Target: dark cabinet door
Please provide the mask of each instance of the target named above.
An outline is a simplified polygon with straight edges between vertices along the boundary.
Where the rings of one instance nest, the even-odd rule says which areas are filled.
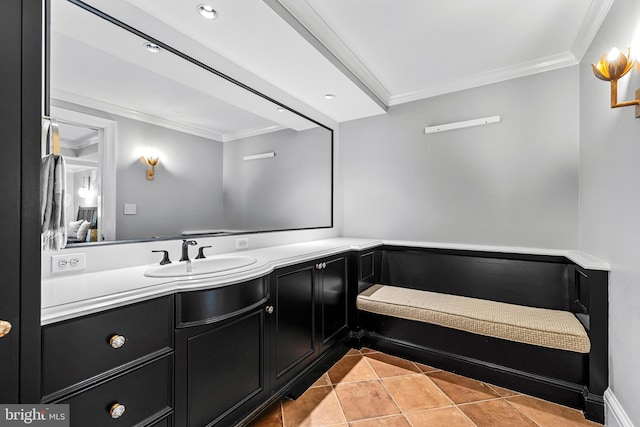
[[[278,270],[273,273],[271,297],[274,306],[272,330],[272,371],[274,384],[277,388],[292,380],[313,362],[347,334],[347,273],[348,259],[346,255],[339,255],[311,263],[306,263]]]
[[[346,255],[330,259],[323,261],[317,271],[318,305],[319,324],[321,325],[318,336],[319,340],[318,346],[321,351],[329,347],[347,331],[347,266],[348,264]]]
[[[296,373],[310,362],[316,350],[315,343],[315,294],[314,284],[315,268],[313,264],[306,264],[275,271],[272,282],[272,303],[274,310],[272,317],[272,366],[275,384],[279,386],[293,377]]]
[[[0,159],[0,177],[3,184],[3,199],[0,205],[0,275],[2,283],[0,287],[0,319],[12,325],[11,331],[0,339],[0,403],[36,402],[39,397],[40,283],[40,250],[39,246],[40,222],[39,195],[40,141],[40,123],[42,99],[41,71],[42,45],[41,19],[43,2],[22,0],[2,0],[0,4],[0,38],[3,44],[0,66],[0,115],[2,119],[2,155]]]
[[[265,308],[261,306],[253,310],[224,321],[207,325],[176,330],[176,357],[179,361],[176,366],[176,426],[202,427],[207,426],[225,426],[232,425],[246,416],[265,398],[269,391],[266,374],[265,341]]]

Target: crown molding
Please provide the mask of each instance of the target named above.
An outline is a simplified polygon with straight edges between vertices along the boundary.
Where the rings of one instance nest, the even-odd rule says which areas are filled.
[[[69,140],[61,138],[60,141],[60,147],[70,148],[76,150],[82,149],[98,143],[100,142],[100,136],[99,135],[89,138],[84,138],[80,141],[74,140]]]
[[[389,100],[389,105],[392,106],[454,92],[473,88],[504,81],[571,66],[577,65],[579,63],[571,52],[565,52],[565,53],[532,61],[501,68],[442,83],[424,89],[391,96]]]
[[[258,128],[246,130],[241,131],[233,133],[225,134],[223,142],[227,142],[261,135],[273,132],[284,130],[289,128],[282,125],[275,125],[270,127],[262,128]]]
[[[109,113],[159,126],[178,131],[222,142],[225,135],[220,133],[200,128],[171,120],[165,117],[160,117],[140,112],[99,100],[70,92],[51,88],[50,97],[60,100],[103,111]]]
[[[615,0],[593,0],[581,27],[577,35],[571,51],[579,63],[583,58],[594,39],[609,11],[614,1]]]
[[[225,142],[259,135],[286,129],[283,125],[277,125],[261,128],[244,130],[237,132],[225,134],[174,121],[167,118],[147,114],[109,103],[73,93],[52,88],[50,98],[59,100],[103,111],[109,113],[163,127],[185,133],[221,142]]]

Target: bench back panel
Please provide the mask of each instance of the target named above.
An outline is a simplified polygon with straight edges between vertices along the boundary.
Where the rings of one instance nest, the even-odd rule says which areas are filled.
[[[380,275],[380,283],[391,285],[484,299],[528,306],[571,311],[573,298],[569,281],[570,267],[562,258],[522,256],[507,257],[503,254],[481,253],[454,253],[445,251],[384,248],[378,258],[381,262]]]

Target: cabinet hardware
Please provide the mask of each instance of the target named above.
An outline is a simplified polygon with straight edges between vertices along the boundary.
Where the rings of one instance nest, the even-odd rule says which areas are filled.
[[[117,335],[114,335],[110,338],[109,343],[112,348],[117,349],[121,347],[125,344],[126,340],[125,336],[115,334]]]
[[[265,312],[268,314],[272,314],[274,311],[274,306],[266,306],[265,308]]]
[[[113,419],[116,419],[120,417],[124,414],[126,409],[125,405],[118,403],[114,403],[111,407],[109,411],[110,414]]]
[[[1,338],[8,334],[11,330],[12,326],[10,322],[2,320],[0,320],[0,338]]]

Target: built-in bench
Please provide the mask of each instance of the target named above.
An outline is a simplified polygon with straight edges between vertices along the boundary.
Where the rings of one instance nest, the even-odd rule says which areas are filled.
[[[384,285],[375,285],[359,294],[357,301],[357,308],[367,312],[430,323],[486,336],[551,348],[582,353],[589,353],[591,345],[588,335],[574,314],[566,311],[536,308],[479,299]]]
[[[360,344],[550,400],[584,410],[587,418],[600,422],[604,420],[603,394],[608,385],[608,346],[607,271],[587,269],[562,256],[533,255],[461,250],[448,250],[392,246],[388,245],[363,255],[360,261],[359,293],[356,300]]]

